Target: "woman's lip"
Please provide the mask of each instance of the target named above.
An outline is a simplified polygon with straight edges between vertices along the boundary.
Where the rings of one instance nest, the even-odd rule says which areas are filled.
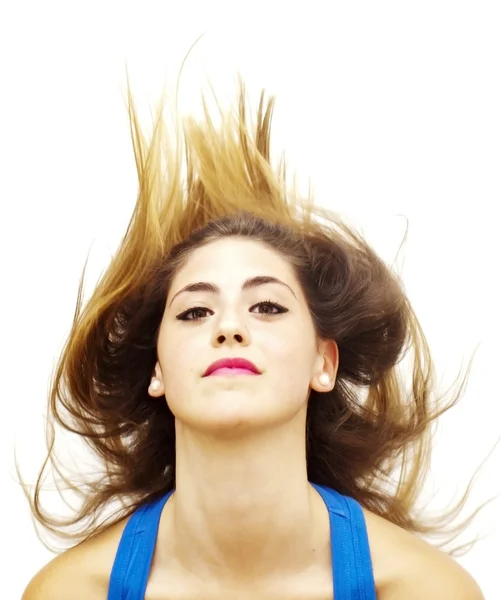
[[[204,373],[204,377],[207,376],[220,369],[227,369],[232,370],[241,369],[249,371],[254,374],[260,374],[260,372],[256,366],[251,362],[246,359],[238,357],[226,357],[218,360],[211,364]]]
[[[248,369],[223,367],[215,370],[211,372],[208,376],[215,376],[220,375],[224,376],[249,375],[257,375],[259,374]]]

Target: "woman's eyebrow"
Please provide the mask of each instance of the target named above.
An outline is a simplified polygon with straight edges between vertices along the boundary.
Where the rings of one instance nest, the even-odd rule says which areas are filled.
[[[242,286],[242,290],[245,290],[257,287],[261,285],[272,283],[278,284],[284,286],[297,298],[294,292],[290,286],[276,277],[260,275],[262,276],[256,276],[246,279]],[[174,295],[169,304],[169,307],[176,297],[182,293],[187,292],[208,292],[218,294],[221,292],[220,288],[214,283],[200,281],[186,285]]]

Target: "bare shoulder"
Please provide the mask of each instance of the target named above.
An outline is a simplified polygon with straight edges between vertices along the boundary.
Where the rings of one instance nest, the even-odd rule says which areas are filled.
[[[22,600],[76,600],[101,599],[106,600],[110,575],[122,531],[125,525],[125,521],[121,521],[108,529],[57,556],[46,565],[32,578],[24,592]]]
[[[364,509],[378,596],[378,600],[427,600],[438,597],[442,600],[485,600],[480,588],[472,576],[452,558],[419,538],[388,521]]]

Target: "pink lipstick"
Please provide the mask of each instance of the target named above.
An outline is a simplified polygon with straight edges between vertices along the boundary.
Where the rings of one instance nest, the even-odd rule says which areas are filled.
[[[242,358],[223,358],[211,364],[204,373],[204,377],[212,375],[256,375],[261,373],[252,362]]]

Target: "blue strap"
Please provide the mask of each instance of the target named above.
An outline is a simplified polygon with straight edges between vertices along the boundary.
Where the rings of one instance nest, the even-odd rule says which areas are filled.
[[[155,547],[161,513],[166,502],[172,494],[172,490],[154,502],[143,505],[132,514],[124,529],[116,555],[110,578],[107,600],[143,600],[145,594]]]
[[[329,512],[331,539],[333,586],[335,600],[377,600],[369,544],[364,516],[360,505],[353,499],[342,495],[327,487],[312,484],[322,497]],[[107,600],[143,600],[145,594],[155,547],[161,513],[166,502],[172,493],[172,491],[156,501],[142,506],[132,514],[124,529],[111,574]]]
[[[312,484],[322,497],[329,511],[331,536],[332,566],[333,575],[334,595],[335,600],[376,600],[376,591],[368,538],[364,515],[360,504],[353,499],[342,495],[330,488]]]

